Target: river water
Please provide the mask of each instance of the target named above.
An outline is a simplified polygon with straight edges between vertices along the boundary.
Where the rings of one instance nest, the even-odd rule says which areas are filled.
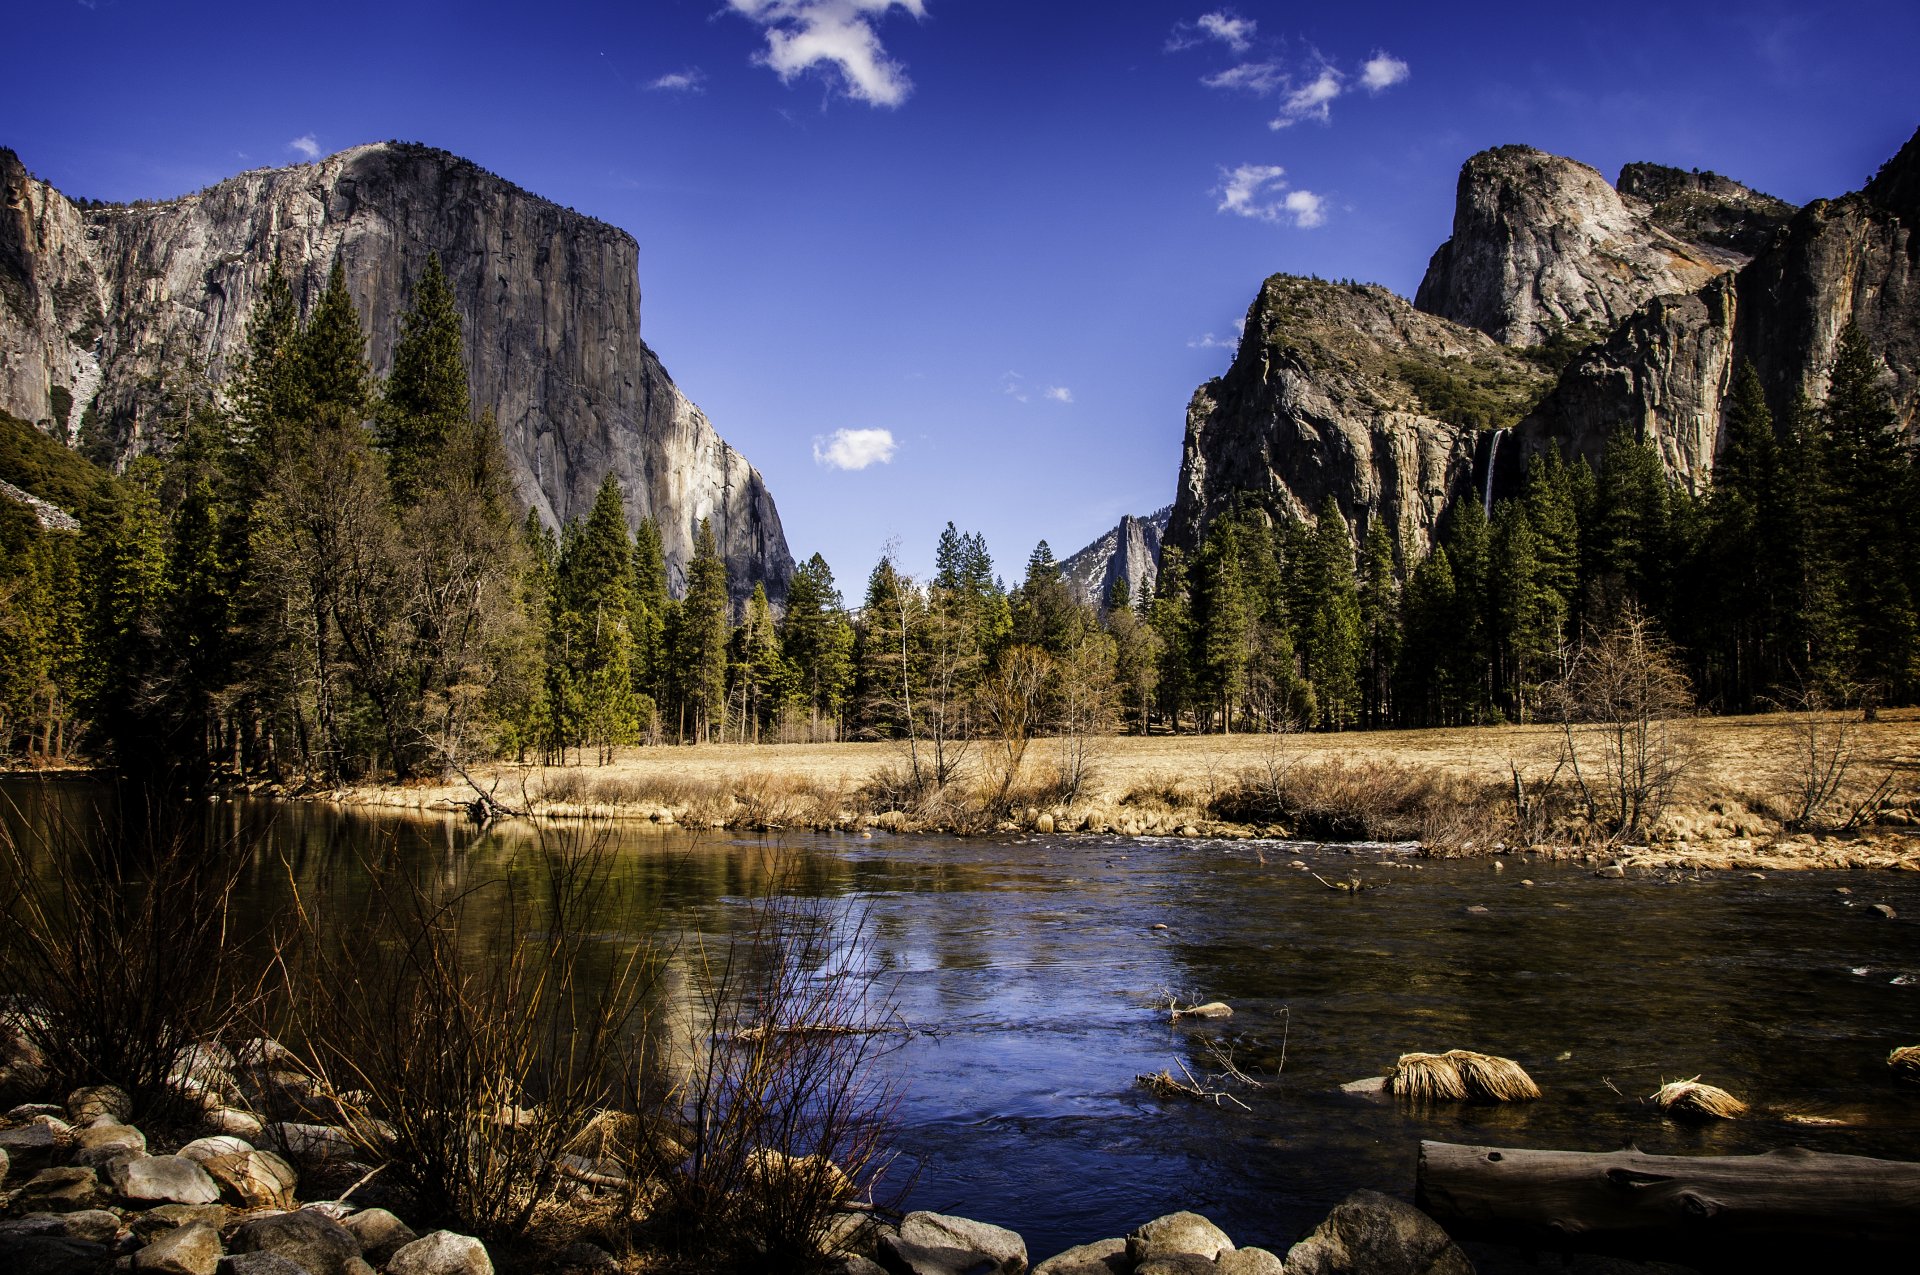
[[[1184,1207],[1210,1216],[1239,1242],[1283,1251],[1351,1190],[1364,1186],[1411,1198],[1420,1139],[1602,1151],[1633,1144],[1653,1153],[1736,1153],[1785,1147],[1920,1160],[1920,1086],[1895,1084],[1883,1060],[1893,1046],[1920,1043],[1920,874],[1716,872],[1599,878],[1586,868],[1537,860],[1422,861],[1401,848],[1083,837],[979,839],[921,836],[665,834],[610,825],[599,831],[613,851],[622,932],[721,935],[738,925],[740,909],[768,887],[859,909],[869,918],[863,958],[890,989],[906,1032],[883,1063],[900,1083],[897,1176],[915,1175],[907,1206],[958,1213],[1020,1230],[1036,1259]],[[530,845],[523,826],[478,833],[460,823],[343,814],[314,808],[227,805],[221,816],[260,845],[242,906],[279,907],[288,877],[354,879],[370,856],[405,862],[452,887],[503,873]],[[1423,1112],[1340,1091],[1343,1083],[1382,1073],[1400,1052],[1459,1047],[1518,1059],[1546,1093],[1542,1101],[1502,1107],[1444,1104]],[[1672,1123],[1641,1100],[1665,1080],[1700,1076],[1749,1100],[1756,1117],[1702,1128]],[[1225,1085],[1246,1107],[1153,1096],[1134,1078],[1168,1068],[1217,1073],[1209,1041],[1261,1086]],[[1169,1023],[1168,997],[1228,1002],[1231,1019]],[[1792,1124],[1786,1113],[1844,1121],[1835,1127]],[[1356,893],[1331,890],[1316,877],[1371,886]],[[9,786],[30,816],[43,797]]]

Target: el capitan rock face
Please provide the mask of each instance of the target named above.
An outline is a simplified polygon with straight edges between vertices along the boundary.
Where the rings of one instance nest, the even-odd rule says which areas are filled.
[[[1725,178],[1651,165],[1628,165],[1617,192],[1592,169],[1523,146],[1476,154],[1463,165],[1453,238],[1436,253],[1414,305],[1377,288],[1276,276],[1265,283],[1230,371],[1195,392],[1168,543],[1192,549],[1213,517],[1239,499],[1310,520],[1329,494],[1358,532],[1380,517],[1408,550],[1423,552],[1449,499],[1512,492],[1527,457],[1547,448],[1595,461],[1619,429],[1653,446],[1676,481],[1704,491],[1722,440],[1726,400],[1741,362],[1754,364],[1777,416],[1802,396],[1822,398],[1840,332],[1857,323],[1886,365],[1898,413],[1911,438],[1920,428],[1920,132],[1862,192],[1796,209]]]
[[[406,143],[359,146],[314,164],[245,173],[182,199],[137,206],[80,207],[28,173],[14,154],[0,149],[0,406],[117,462],[160,445],[168,400],[184,375],[224,383],[243,351],[247,318],[277,259],[287,271],[303,308],[316,300],[337,255],[368,331],[373,370],[385,373],[409,290],[431,253],[439,253],[457,298],[468,348],[474,406],[495,411],[519,498],[555,524],[584,515],[607,472],[621,478],[631,518],[659,521],[673,587],[680,589],[699,521],[709,517],[739,593],[761,580],[777,598],[793,568],[778,514],[761,477],[679,390],[641,337],[636,242],[621,230],[543,200],[448,153]]]

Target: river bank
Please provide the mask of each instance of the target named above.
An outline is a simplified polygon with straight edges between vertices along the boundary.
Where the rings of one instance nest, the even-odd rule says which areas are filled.
[[[476,766],[467,781],[274,790],[274,795],[341,806],[441,815],[472,809],[480,790],[494,813],[560,820],[614,820],[656,828],[944,833],[964,835],[1083,834],[1250,839],[1417,841],[1431,855],[1464,856],[1527,852],[1626,869],[1920,868],[1920,711],[1903,709],[1866,724],[1851,716],[1706,718],[1676,724],[1678,777],[1658,818],[1632,843],[1597,843],[1573,816],[1574,780],[1562,760],[1563,734],[1551,725],[1311,735],[1165,736],[1033,741],[1012,784],[999,744],[974,743],[944,787],[913,783],[914,758],[904,742],[625,747],[605,765],[536,766],[501,762]],[[1792,817],[1817,757],[1845,756],[1846,774],[1815,828],[1795,829]],[[1841,828],[1862,804],[1869,807],[1850,828]]]

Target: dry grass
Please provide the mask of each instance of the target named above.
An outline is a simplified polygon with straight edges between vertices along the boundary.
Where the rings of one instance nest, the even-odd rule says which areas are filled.
[[[1456,1061],[1448,1055],[1416,1052],[1401,1055],[1387,1076],[1387,1091],[1414,1102],[1464,1100],[1468,1093]]]
[[[1672,1117],[1692,1119],[1734,1119],[1746,1115],[1749,1110],[1748,1104],[1716,1086],[1700,1083],[1697,1076],[1688,1080],[1664,1083],[1648,1100]]]
[[[1457,1048],[1440,1054],[1418,1052],[1401,1055],[1387,1075],[1386,1090],[1414,1102],[1474,1100],[1503,1103],[1538,1099],[1541,1092],[1523,1068],[1513,1060]]]
[[[1887,1059],[1887,1063],[1893,1070],[1896,1077],[1906,1080],[1920,1082],[1920,1046],[1909,1046],[1893,1049]]]
[[[1458,1066],[1461,1078],[1470,1097],[1495,1102],[1509,1102],[1535,1100],[1541,1097],[1540,1090],[1523,1068],[1513,1060],[1465,1050],[1452,1050],[1448,1055]]]

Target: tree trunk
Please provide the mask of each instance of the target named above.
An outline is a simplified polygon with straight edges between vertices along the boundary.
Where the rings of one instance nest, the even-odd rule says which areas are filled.
[[[1631,1149],[1608,1153],[1505,1149],[1422,1141],[1417,1174],[1416,1203],[1456,1235],[1528,1244],[1650,1253],[1720,1250],[1729,1245],[1773,1246],[1781,1242],[1828,1245],[1911,1245],[1920,1241],[1920,1164],[1788,1149],[1756,1155],[1717,1157],[1654,1156]]]

